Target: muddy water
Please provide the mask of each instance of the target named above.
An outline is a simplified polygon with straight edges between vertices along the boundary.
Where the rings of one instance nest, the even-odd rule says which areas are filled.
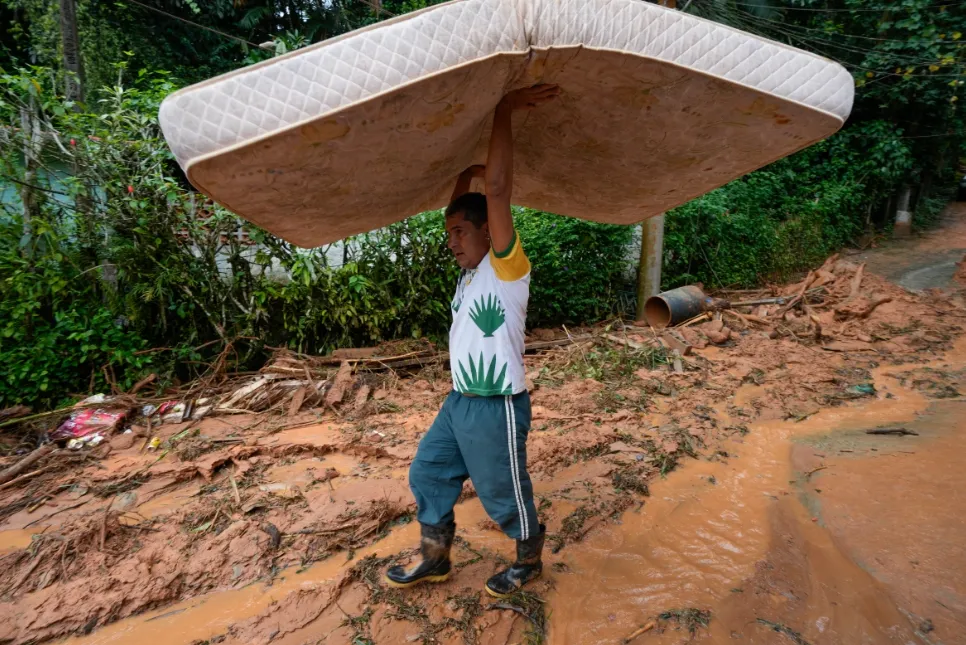
[[[0,555],[13,551],[24,548],[30,545],[32,538],[37,532],[28,530],[18,529],[16,530],[8,530],[0,531]]]
[[[889,586],[898,605],[918,624],[930,619],[943,642],[954,642],[952,635],[966,635],[966,489],[966,451],[962,448],[966,432],[966,401],[941,401],[931,404],[928,414],[910,426],[920,437],[889,438],[871,442],[868,436],[840,438],[850,452],[832,453],[838,445],[798,446],[797,457],[815,464],[814,451],[828,455],[821,463],[827,468],[814,476],[805,501],[820,512],[822,521],[858,563]]]
[[[802,422],[763,422],[751,425],[751,434],[724,447],[733,457],[726,463],[699,462],[688,464],[652,487],[654,496],[639,513],[625,513],[622,524],[606,528],[564,558],[575,574],[558,576],[551,603],[556,609],[550,643],[586,645],[617,642],[664,610],[685,607],[714,608],[717,617],[707,637],[713,642],[730,642],[737,637],[767,642],[776,635],[754,621],[769,616],[754,605],[761,599],[742,599],[749,582],[761,577],[761,568],[782,557],[783,540],[813,555],[796,570],[781,572],[788,580],[769,580],[765,587],[786,587],[769,600],[769,604],[788,604],[789,597],[808,597],[796,631],[825,643],[896,643],[911,635],[908,622],[887,598],[885,588],[843,553],[838,542],[799,501],[801,477],[792,467],[792,443],[815,435],[912,422],[930,406],[921,394],[900,387],[886,374],[902,370],[884,367],[873,374],[879,398],[860,406],[826,409]],[[925,487],[940,490],[946,485],[944,468],[922,472]],[[850,501],[842,506],[863,506],[866,498],[862,488],[844,487],[839,494]],[[941,364],[966,365],[966,342],[960,341]],[[907,508],[921,490],[895,490],[892,494]],[[924,460],[943,450],[952,455],[962,455],[937,443],[922,448]],[[679,642],[679,632],[650,637],[649,642]],[[886,521],[882,531],[894,531],[905,524]],[[735,399],[749,399],[752,393],[740,390]],[[966,431],[960,420],[961,440]],[[939,517],[951,514],[947,507]]]
[[[553,573],[556,588],[548,600],[552,610],[550,644],[616,643],[662,611],[683,607],[710,608],[715,614],[709,630],[697,633],[701,643],[777,643],[786,639],[756,620],[791,626],[810,643],[912,643],[912,628],[937,599],[950,609],[934,615],[937,628],[956,625],[966,612],[960,573],[966,566],[963,547],[949,551],[949,543],[962,544],[963,526],[944,519],[957,511],[966,516],[966,500],[936,493],[948,482],[955,487],[966,472],[957,443],[966,431],[966,414],[951,412],[934,422],[947,430],[941,438],[924,437],[914,450],[876,453],[835,452],[845,465],[830,465],[832,451],[818,439],[885,425],[926,423],[918,418],[930,409],[930,401],[887,376],[902,368],[883,368],[873,373],[879,397],[861,405],[823,410],[800,423],[773,421],[752,424],[750,434],[727,444],[727,462],[693,461],[652,486],[653,496],[638,512],[626,512],[621,523],[598,529],[588,539],[548,559],[567,563],[571,573]],[[211,594],[111,625],[73,643],[132,645],[164,633],[166,643],[189,643],[222,633],[232,624],[263,612],[275,601],[299,590],[333,584],[351,563],[370,554],[387,555],[416,544],[418,527],[412,524],[395,529],[386,539],[358,552],[351,562],[337,556],[301,572],[287,571],[270,587],[261,584]],[[457,519],[470,541],[509,555],[513,545],[481,522],[486,516],[476,499],[457,508]],[[861,484],[884,474],[898,482],[898,490],[879,494],[884,505],[903,506],[887,518],[870,509],[868,501],[876,492]],[[685,633],[670,631],[638,637],[641,643],[676,643],[688,640]],[[966,340],[962,340],[939,366],[966,368]],[[907,573],[890,561],[879,563],[884,554],[893,560],[905,557],[917,585],[899,593]],[[910,536],[890,541],[889,532],[919,522]],[[901,476],[905,458],[921,460],[904,464],[920,473],[916,481]],[[891,470],[862,459],[885,459],[897,459]],[[945,642],[952,643],[962,631],[945,631]],[[745,388],[735,399],[753,399],[754,392]],[[809,470],[827,466],[805,477],[803,462]],[[298,478],[298,468],[280,473]],[[915,502],[924,496],[930,499],[919,509]],[[947,456],[933,469],[935,455]]]

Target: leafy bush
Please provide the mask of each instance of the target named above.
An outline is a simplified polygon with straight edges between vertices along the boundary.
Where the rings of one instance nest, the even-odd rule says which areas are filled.
[[[147,370],[159,372],[159,382],[190,378],[230,343],[238,367],[258,367],[267,347],[284,346],[309,354],[410,336],[446,340],[458,269],[447,247],[442,212],[427,213],[347,241],[339,248],[297,249],[186,190],[155,120],[159,103],[175,87],[166,74],[141,72],[126,86],[101,90],[96,113],[75,110],[52,90],[51,75],[38,67],[0,75],[2,123],[17,124],[0,143],[4,155],[0,163],[9,190],[0,217],[0,406],[21,402],[43,407],[55,405],[69,393],[131,385]],[[533,259],[535,279],[531,310],[539,324],[593,320],[609,312],[611,295],[622,272],[629,229],[592,224],[531,211],[517,213],[522,238]],[[25,112],[42,134],[31,160],[22,155],[32,136],[19,125]]]
[[[331,247],[302,251],[244,222],[187,189],[157,126],[159,101],[176,87],[167,74],[140,72],[125,85],[100,90],[95,112],[76,109],[53,90],[55,75],[40,67],[0,73],[0,162],[5,188],[0,224],[0,406],[21,402],[43,407],[57,405],[66,395],[109,387],[127,388],[148,370],[160,374],[159,384],[192,377],[227,346],[238,368],[257,367],[270,347],[285,346],[307,354],[413,336],[445,341],[458,269],[447,248],[442,213],[427,213]],[[912,167],[911,155],[899,129],[885,122],[864,122],[791,157],[731,183],[669,213],[666,228],[665,287],[700,281],[709,286],[744,286],[782,277],[815,263],[876,223],[874,206],[894,193]],[[628,255],[634,227],[602,225],[518,207],[514,219],[532,265],[529,324],[538,326],[595,321],[612,314],[634,259]],[[918,217],[938,213],[940,199],[920,200]],[[124,65],[117,66],[120,79],[128,75]]]
[[[515,224],[532,266],[531,294],[527,322],[535,326],[600,320],[611,312],[617,292],[620,288],[628,265],[627,250],[633,234],[632,227],[598,224],[522,208],[515,211]]]
[[[912,166],[912,156],[899,128],[877,120],[851,126],[812,147],[730,183],[670,212],[666,220],[663,286],[670,288],[697,281],[711,287],[743,287],[785,278],[818,262],[873,226],[873,208],[896,192]]]

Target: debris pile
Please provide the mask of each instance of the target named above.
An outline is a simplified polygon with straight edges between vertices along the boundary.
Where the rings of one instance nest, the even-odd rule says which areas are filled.
[[[737,300],[722,298],[708,299],[714,304],[711,308],[673,329],[688,345],[702,349],[708,345],[732,345],[739,335],[774,340],[783,338],[832,352],[875,352],[902,353],[903,348],[887,342],[910,324],[903,308],[913,303],[923,304],[920,296],[865,272],[865,264],[856,264],[833,255],[820,267],[795,284],[767,289],[723,292],[719,295],[741,298]],[[961,299],[943,294],[932,294],[928,306],[935,311],[960,317]],[[921,340],[942,342],[941,333],[920,333]],[[667,346],[669,331],[665,330],[657,336]],[[646,323],[639,322],[631,329],[641,332]],[[923,348],[919,343],[914,349]]]
[[[23,643],[56,639],[214,590],[272,581],[287,568],[300,571],[334,555],[339,563],[414,519],[406,471],[422,437],[451,388],[446,355],[425,342],[408,342],[308,356],[282,349],[258,372],[230,373],[221,362],[200,380],[157,394],[147,392],[147,380],[129,392],[90,398],[71,408],[37,416],[24,409],[0,411],[0,426],[44,422],[52,442],[22,446],[0,460],[0,533],[13,542],[0,544],[0,615],[0,642]],[[878,395],[869,372],[877,365],[894,364],[896,379],[939,398],[957,391],[960,375],[926,371],[920,363],[949,348],[966,326],[966,310],[953,300],[908,292],[835,257],[801,281],[787,287],[728,295],[730,302],[670,330],[617,322],[582,329],[534,330],[527,342],[526,373],[532,404],[527,466],[537,486],[539,519],[547,525],[547,569],[564,576],[566,552],[622,513],[646,504],[652,481],[693,457],[728,462],[725,439],[741,440],[754,420],[802,420],[822,408]],[[294,641],[456,642],[519,642],[523,631],[541,622],[539,598],[518,597],[495,609],[449,585],[405,595],[379,586],[380,571],[390,560],[366,558],[332,584],[305,589],[227,630],[227,642],[270,642],[284,624]],[[488,578],[503,557],[489,546],[506,543],[466,483],[461,502],[455,566],[468,578]],[[68,441],[95,436],[102,440],[69,451]],[[689,613],[681,628],[702,624],[703,615]],[[549,577],[528,591],[543,594],[553,582]],[[326,633],[300,632],[310,625],[330,624]],[[661,629],[686,615],[655,620]]]

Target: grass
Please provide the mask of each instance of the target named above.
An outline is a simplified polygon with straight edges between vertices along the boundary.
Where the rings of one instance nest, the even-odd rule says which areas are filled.
[[[582,505],[569,514],[562,522],[561,527],[561,535],[568,537],[575,537],[579,535],[587,519],[596,514],[589,506]]]
[[[511,609],[528,619],[528,627],[524,635],[523,644],[528,645],[542,645],[545,641],[549,615],[546,610],[545,603],[537,594],[531,591],[522,590],[499,602],[492,603],[486,608],[491,609]]]
[[[677,624],[678,628],[687,630],[690,636],[694,637],[699,628],[707,628],[710,623],[712,616],[711,611],[692,608],[681,608],[668,610],[658,615],[658,620],[667,623],[673,622]]]
[[[650,495],[649,488],[645,480],[640,473],[631,468],[626,468],[615,472],[612,476],[612,482],[614,486],[619,492],[626,491],[634,492],[646,497]]]
[[[346,613],[341,625],[350,627],[353,631],[353,637],[351,643],[354,645],[374,645],[374,641],[371,639],[370,630],[370,620],[374,612],[371,607],[366,607],[362,614],[356,616],[352,616]]]
[[[574,454],[574,463],[585,461],[605,455],[609,452],[610,440],[605,440],[594,445],[576,450]]]
[[[480,633],[475,624],[486,609],[509,609],[525,617],[529,623],[523,641],[528,645],[540,645],[544,642],[548,617],[544,602],[539,596],[531,591],[521,591],[501,601],[485,605],[481,602],[482,592],[467,588],[447,597],[445,601],[454,615],[433,623],[420,599],[425,600],[425,596],[406,590],[395,589],[384,585],[382,580],[384,569],[396,563],[396,556],[384,558],[368,556],[355,564],[350,571],[352,579],[366,585],[369,595],[365,610],[357,616],[345,615],[342,625],[353,629],[352,645],[369,645],[373,643],[369,623],[375,612],[375,605],[386,605],[386,617],[414,623],[420,628],[419,641],[425,644],[440,642],[439,634],[445,630],[456,629],[461,635],[464,645],[477,645]],[[483,560],[497,557],[484,549],[476,550],[464,539],[457,537],[455,543],[476,556],[472,560],[456,565],[458,569]]]
[[[619,388],[633,383],[636,377],[634,373],[642,368],[653,369],[666,365],[670,362],[667,352],[664,348],[645,348],[638,350],[617,346],[605,340],[598,340],[596,346],[581,355],[568,366],[568,371],[575,375],[596,380]]]
[[[766,626],[776,632],[783,634],[793,641],[797,645],[810,645],[810,643],[804,639],[800,633],[781,623],[777,623],[763,619],[758,618],[756,622]]]
[[[443,625],[434,625],[430,620],[424,608],[418,604],[410,601],[413,596],[404,591],[386,586],[382,583],[382,571],[396,562],[396,556],[378,559],[375,555],[364,558],[352,567],[351,574],[352,578],[365,584],[369,590],[369,604],[385,603],[388,607],[386,617],[403,620],[417,624],[421,630],[421,636],[424,643],[433,642],[436,633],[441,629]]]
[[[446,620],[448,626],[456,628],[461,632],[464,645],[476,645],[478,641],[478,633],[474,625],[475,620],[482,615],[484,609],[480,601],[481,591],[472,592],[464,589],[464,593],[451,596],[447,598],[447,602],[461,612],[459,618],[450,618]]]

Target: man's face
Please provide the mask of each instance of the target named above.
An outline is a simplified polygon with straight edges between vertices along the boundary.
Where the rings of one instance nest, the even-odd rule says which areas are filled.
[[[489,251],[490,243],[487,223],[483,223],[478,229],[473,223],[466,220],[462,212],[457,212],[446,218],[445,225],[448,236],[448,247],[452,251],[459,266],[464,269],[475,269]]]

